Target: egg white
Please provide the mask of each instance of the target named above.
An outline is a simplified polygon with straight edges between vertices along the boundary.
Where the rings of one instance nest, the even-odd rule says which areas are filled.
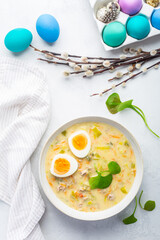
[[[83,130],[80,130],[72,134],[71,135],[68,139],[68,142],[70,149],[74,155],[78,157],[79,158],[83,158],[87,156],[90,150],[91,146],[91,141],[89,136],[87,132]],[[82,150],[78,150],[74,147],[72,143],[72,139],[76,136],[80,134],[82,134],[86,136],[87,140],[87,146]]]
[[[71,175],[78,169],[78,163],[76,159],[71,156],[67,154],[58,154],[53,158],[50,170],[51,174],[57,177],[61,177],[61,178],[70,176]],[[70,168],[68,172],[64,174],[62,174],[60,175],[54,172],[54,165],[56,160],[60,158],[62,158],[68,160],[70,163]]]

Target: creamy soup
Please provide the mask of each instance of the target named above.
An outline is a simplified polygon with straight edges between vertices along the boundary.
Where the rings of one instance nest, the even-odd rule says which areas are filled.
[[[53,191],[57,196],[57,197],[70,207],[80,211],[91,212],[104,210],[112,207],[121,201],[127,194],[130,190],[134,181],[136,174],[136,159],[131,144],[124,135],[117,129],[105,123],[88,122],[74,125],[70,127],[56,137],[53,141],[49,148],[46,156],[45,165],[46,177],[49,184]],[[50,171],[53,158],[58,154],[67,154],[75,158],[78,163],[78,169],[74,174],[68,177],[55,177]],[[83,158],[76,157],[71,151],[68,143],[68,139],[75,131],[83,130],[87,132],[91,141],[91,147],[88,155]],[[91,189],[89,182],[89,179],[97,175],[96,169],[100,172],[108,171],[108,165],[112,160],[119,164],[121,170],[119,174],[112,175],[113,179],[109,187],[102,189]]]

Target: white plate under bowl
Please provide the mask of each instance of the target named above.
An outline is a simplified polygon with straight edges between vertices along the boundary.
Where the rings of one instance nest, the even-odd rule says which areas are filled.
[[[117,214],[127,207],[134,198],[136,195],[140,187],[142,181],[143,173],[143,163],[141,151],[139,146],[137,142],[130,132],[128,130],[118,123],[109,119],[101,117],[96,117],[92,116],[94,117],[84,117],[75,119],[69,122],[68,122],[55,131],[49,138],[44,146],[44,147],[41,154],[39,164],[39,171],[40,181],[43,189],[46,195],[50,201],[57,209],[71,217],[82,220],[91,221],[100,220],[108,218]],[[92,212],[85,212],[76,210],[68,206],[57,197],[51,188],[46,178],[45,169],[45,160],[48,149],[55,137],[63,131],[67,129],[69,127],[73,125],[78,123],[82,123],[83,122],[100,122],[108,124],[116,128],[122,132],[124,134],[131,144],[136,158],[136,168],[137,166],[136,176],[133,184],[131,189],[124,199],[116,205],[108,209],[102,211]]]

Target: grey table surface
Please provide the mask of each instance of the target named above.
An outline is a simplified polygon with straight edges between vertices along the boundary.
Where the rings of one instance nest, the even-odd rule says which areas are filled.
[[[7,0],[0,3],[1,28],[0,47],[0,52],[2,57],[6,56],[39,66],[45,72],[49,88],[51,100],[51,118],[47,130],[33,155],[31,159],[33,172],[38,183],[46,206],[46,211],[40,223],[44,236],[46,240],[71,240],[69,239],[84,240],[127,239],[156,240],[160,239],[160,224],[159,220],[160,212],[160,144],[159,140],[150,133],[146,128],[142,120],[133,112],[129,110],[113,116],[106,110],[105,103],[107,96],[90,98],[89,94],[102,90],[108,86],[107,80],[111,75],[105,74],[97,76],[91,79],[84,79],[80,77],[75,77],[65,80],[61,73],[66,69],[62,66],[58,66],[50,65],[37,61],[38,54],[29,49],[21,54],[14,55],[5,49],[3,42],[6,33],[13,28],[18,27],[25,27],[32,31],[34,37],[32,44],[37,47],[61,52],[65,51],[82,55],[103,56],[116,56],[122,53],[120,49],[113,52],[105,52],[101,44],[99,33],[96,26],[88,0],[14,0]],[[50,134],[58,127],[67,121],[82,116],[91,116],[94,115],[106,117],[117,121],[125,126],[135,137],[139,143],[143,154],[144,164],[144,176],[141,188],[144,190],[143,201],[150,199],[154,199],[157,204],[156,210],[152,212],[145,212],[138,207],[136,214],[138,221],[136,224],[126,226],[122,224],[122,219],[126,216],[131,213],[134,206],[133,202],[122,212],[116,216],[106,220],[94,222],[85,222],[73,219],[65,215],[58,210],[49,202],[40,186],[38,172],[38,161],[42,147]],[[129,82],[126,88],[119,87],[116,91],[121,95],[123,100],[134,99],[134,103],[143,109],[147,116],[148,121],[151,127],[160,134],[160,115],[159,111],[160,93],[160,85],[159,70],[152,70],[146,74],[135,79]],[[61,30],[60,38],[55,44],[51,45],[47,44],[36,34],[35,24],[37,17],[43,13],[48,13],[52,14],[58,19]],[[6,240],[7,223],[9,214],[9,207],[4,203],[0,201],[0,239]],[[150,49],[154,49],[160,46],[159,42],[160,37],[159,36],[134,44],[133,47],[142,47],[146,50]]]

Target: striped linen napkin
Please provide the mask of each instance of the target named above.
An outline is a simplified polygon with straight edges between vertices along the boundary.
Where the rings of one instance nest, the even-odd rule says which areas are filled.
[[[45,207],[38,188],[31,170],[30,158],[37,146],[46,128],[49,117],[49,99],[47,86],[44,75],[35,67],[30,67],[25,64],[20,62],[2,58],[0,61],[0,199],[9,204],[10,206],[10,211],[8,224],[7,239],[10,240],[21,240],[25,239],[30,240],[40,240],[44,239],[38,223],[44,213]]]

